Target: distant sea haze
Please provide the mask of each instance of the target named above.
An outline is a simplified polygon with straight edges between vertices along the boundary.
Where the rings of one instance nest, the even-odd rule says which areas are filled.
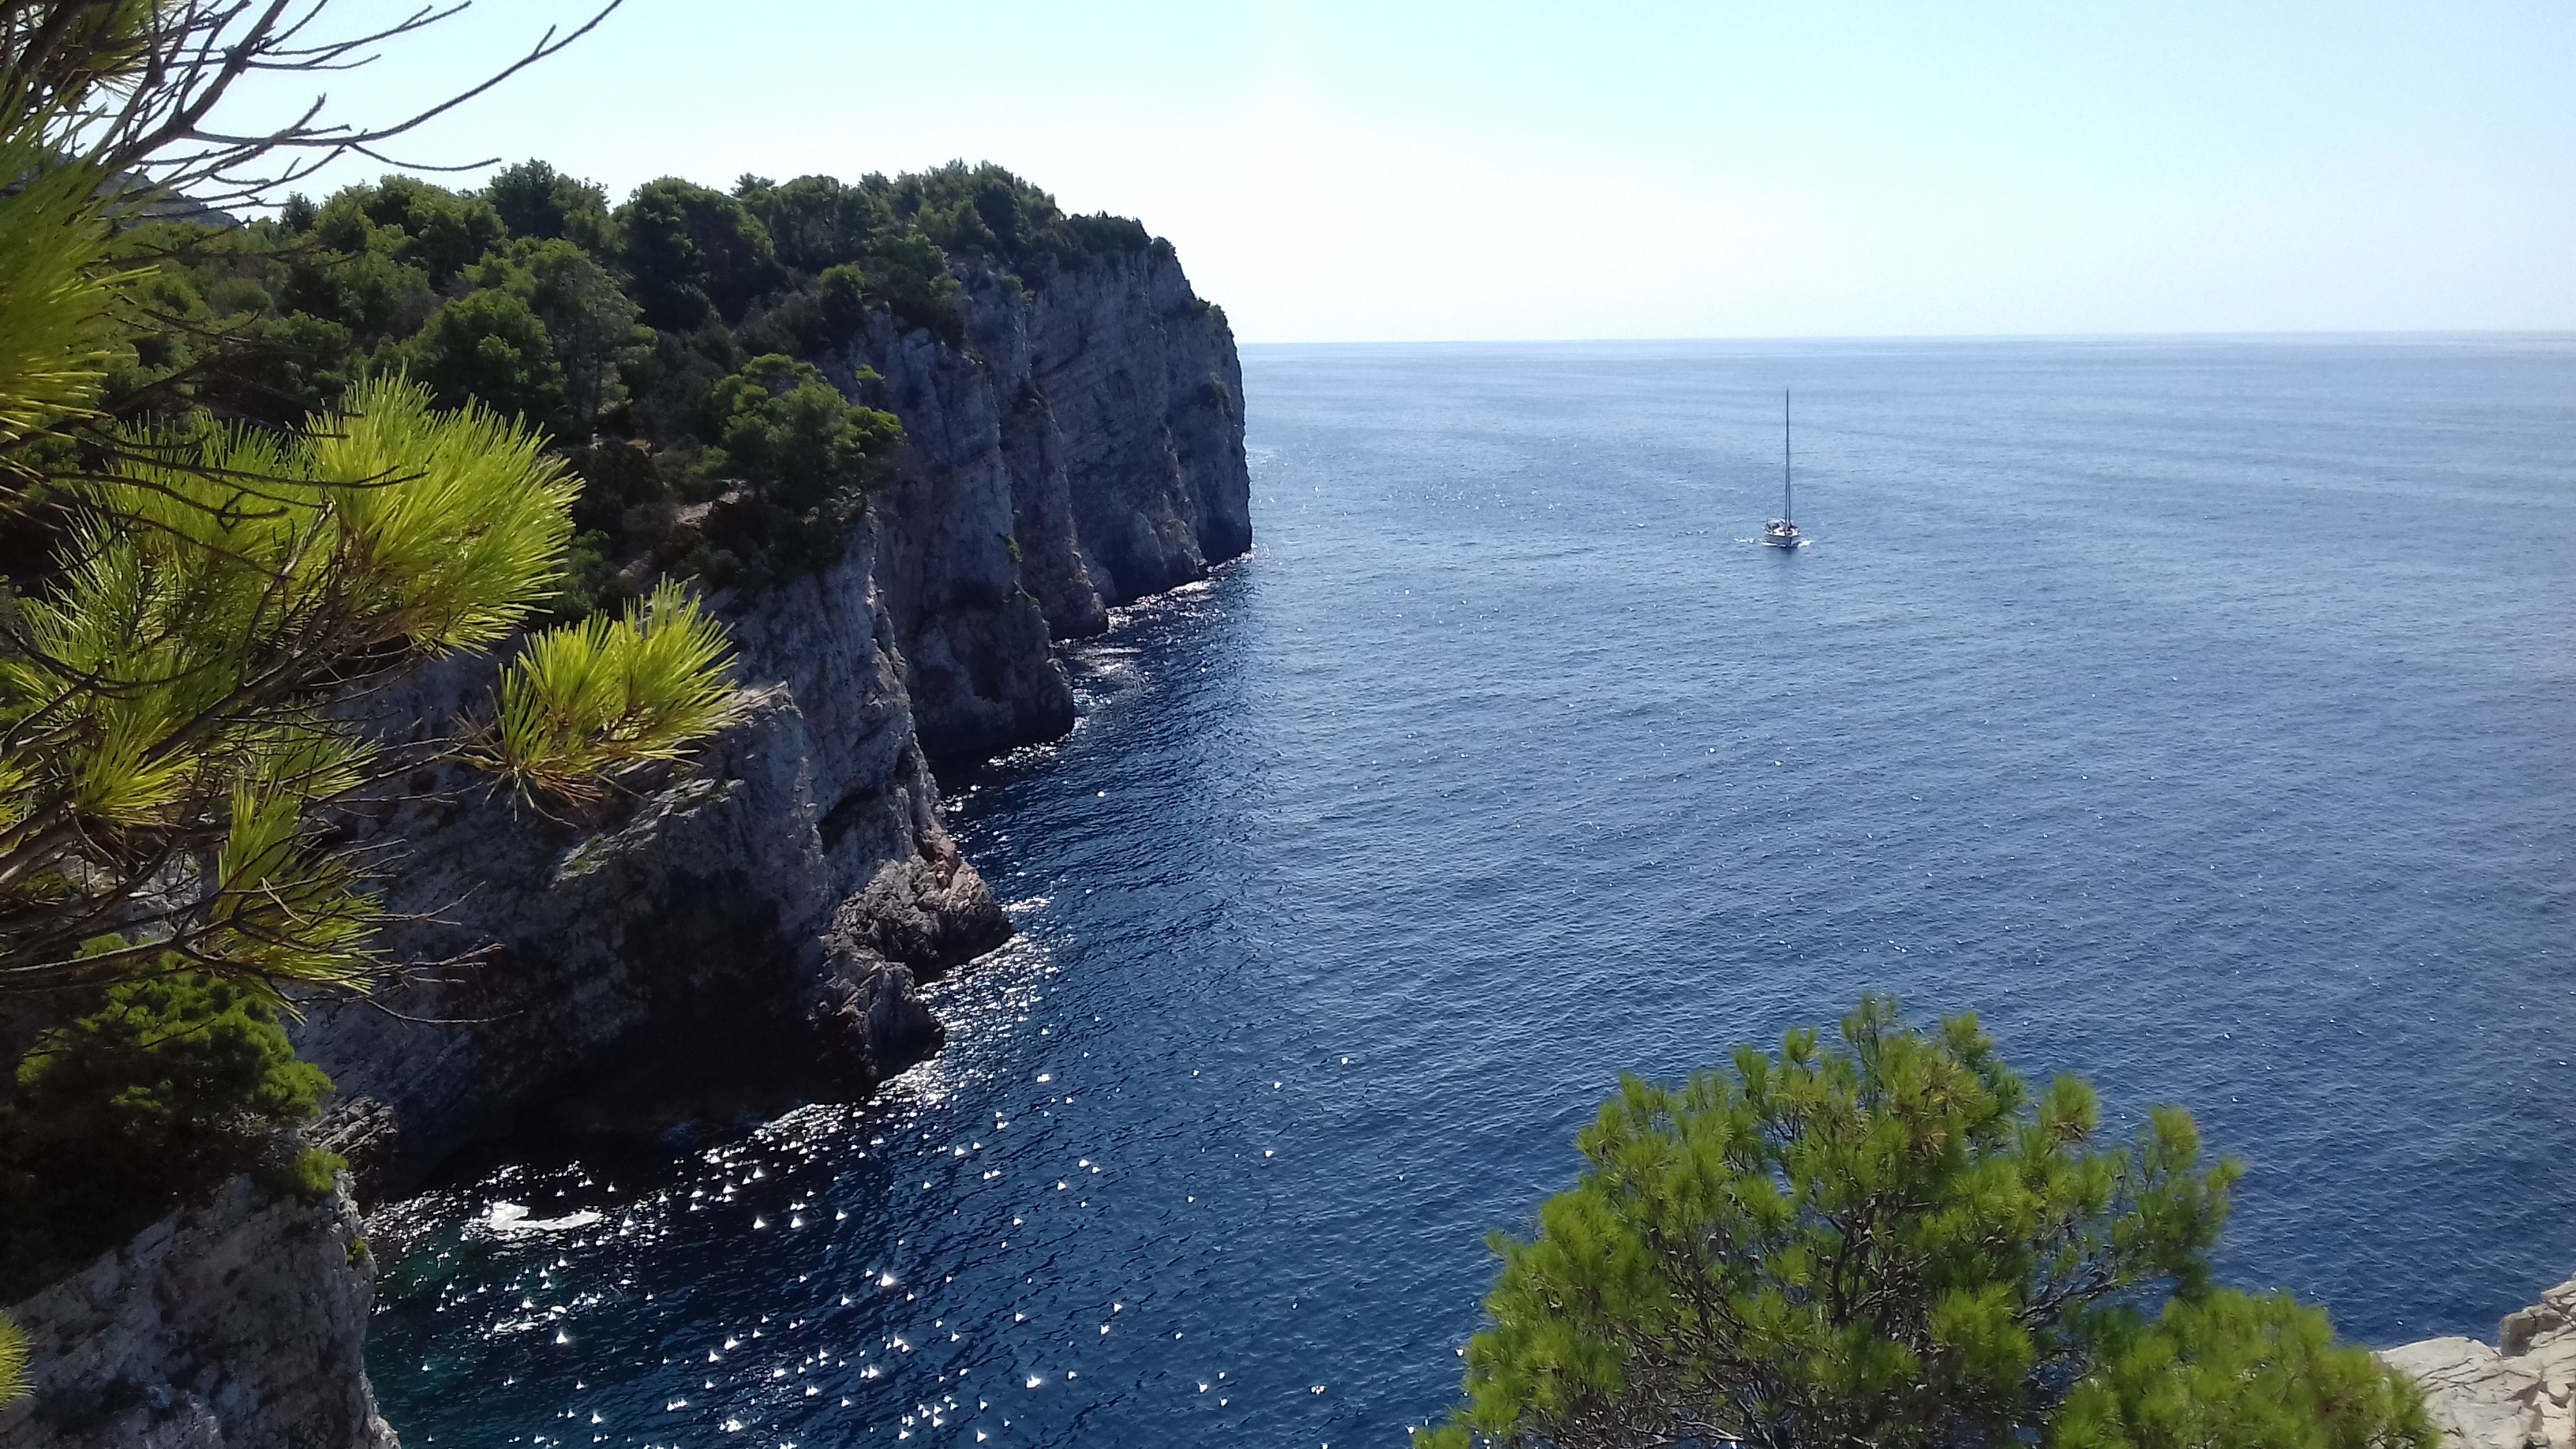
[[[2249,1166],[2221,1264],[2236,1283],[2293,1288],[2368,1342],[2479,1332],[2576,1268],[2576,733],[2576,338],[1247,348],[1257,553],[1071,653],[1086,720],[1067,741],[1006,760],[954,807],[963,845],[1013,907],[1022,940],[941,986],[949,1047],[870,1106],[805,1110],[745,1143],[657,1170],[600,1162],[505,1169],[398,1206],[370,1363],[406,1443],[1380,1445],[1446,1407],[1492,1266],[1480,1241],[1573,1177],[1571,1137],[1625,1071],[1672,1076],[1890,989],[1922,1015],[1975,1010],[2026,1074],[2084,1073],[2121,1124],[2172,1101]],[[1778,499],[1780,390],[1797,390],[1799,551],[1754,541]]]

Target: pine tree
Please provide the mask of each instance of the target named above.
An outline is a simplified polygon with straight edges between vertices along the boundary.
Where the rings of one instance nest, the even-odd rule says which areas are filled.
[[[2239,1165],[2206,1165],[2189,1115],[2159,1108],[2130,1141],[2104,1142],[2094,1093],[2070,1076],[2033,1093],[1969,1016],[1918,1031],[1884,998],[1865,998],[1830,1046],[1815,1029],[1789,1032],[1776,1056],[1740,1048],[1728,1069],[1699,1072],[1677,1088],[1630,1079],[1577,1140],[1587,1168],[1575,1186],[1543,1204],[1534,1238],[1494,1237],[1503,1271],[1486,1304],[1493,1323],[1466,1347],[1465,1400],[1449,1427],[1417,1434],[1417,1445],[1461,1449],[1472,1439],[1576,1449],[1734,1442],[1774,1449],[2017,1444],[2036,1438],[2094,1449],[2209,1443],[2430,1447],[2413,1392],[2357,1350],[2335,1348],[2320,1313],[2212,1288],[2208,1261]],[[2283,1438],[2190,1437],[2260,1397]],[[2300,1420],[2294,1406],[2331,1403],[2339,1414]]]

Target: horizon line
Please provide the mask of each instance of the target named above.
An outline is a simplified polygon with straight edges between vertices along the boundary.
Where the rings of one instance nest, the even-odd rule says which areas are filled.
[[[1926,333],[1849,333],[1567,337],[1237,340],[1238,347],[1394,347],[1585,346],[1655,344],[1900,343],[1949,342],[2040,342],[2337,341],[2560,340],[2576,342],[2576,328],[2344,329],[2207,331]]]

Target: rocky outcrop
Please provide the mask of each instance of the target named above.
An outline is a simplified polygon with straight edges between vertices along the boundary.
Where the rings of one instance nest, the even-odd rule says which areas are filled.
[[[1018,278],[961,266],[962,345],[879,319],[830,370],[845,389],[902,417],[907,441],[898,467],[833,567],[751,600],[720,599],[754,705],[698,766],[599,811],[549,813],[453,771],[423,770],[361,823],[355,844],[387,852],[388,906],[410,919],[389,944],[400,959],[443,962],[373,1003],[317,1004],[298,1046],[337,1082],[341,1096],[320,1139],[350,1158],[368,1189],[400,1188],[460,1148],[531,1122],[617,1133],[652,1132],[674,1121],[770,1112],[796,1097],[861,1090],[936,1049],[941,1033],[913,988],[1007,936],[1003,913],[941,826],[932,764],[970,762],[1071,728],[1073,693],[1051,642],[1105,628],[1108,607],[1193,579],[1250,544],[1238,363],[1221,313],[1196,299],[1169,248],[1158,243]],[[392,739],[441,727],[483,694],[493,665],[467,659],[426,673],[364,706]]]
[[[248,1179],[236,1179],[206,1206],[173,1214],[86,1270],[7,1310],[29,1337],[35,1393],[0,1412],[0,1446],[57,1449],[394,1449],[395,1438],[377,1414],[360,1351],[374,1270],[357,1213],[344,1195],[319,1206],[272,1198]]]
[[[456,771],[424,771],[377,811],[355,844],[391,853],[387,906],[409,919],[388,944],[406,960],[445,961],[376,1002],[317,1004],[298,1045],[337,1082],[342,1099],[323,1135],[375,1187],[409,1183],[461,1146],[538,1118],[571,1128],[649,1132],[673,1120],[759,1110],[775,1097],[861,1089],[932,1050],[940,1033],[912,992],[915,979],[999,942],[1008,932],[998,907],[938,823],[936,789],[915,736],[900,666],[871,576],[874,531],[862,528],[838,565],[731,613],[741,678],[754,689],[746,716],[697,767],[598,813],[555,814]],[[396,736],[447,721],[489,685],[489,661],[457,661],[369,703]],[[875,903],[890,925],[842,908],[855,898]]]
[[[2540,1303],[2504,1317],[2495,1346],[2462,1336],[2435,1338],[2384,1351],[2379,1357],[2423,1384],[2431,1417],[2449,1449],[2576,1449],[2576,1278],[2543,1293]]]

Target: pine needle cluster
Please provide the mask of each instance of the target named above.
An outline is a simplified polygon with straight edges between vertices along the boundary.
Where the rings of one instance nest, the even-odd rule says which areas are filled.
[[[63,484],[60,571],[19,604],[0,671],[0,990],[71,985],[164,961],[265,984],[358,988],[374,973],[374,906],[353,863],[326,846],[327,808],[423,760],[420,747],[390,753],[330,710],[332,699],[427,657],[500,644],[560,587],[576,487],[531,431],[475,405],[441,412],[423,387],[388,378],[353,387],[341,408],[286,436],[251,427],[160,428],[122,434],[111,472]],[[723,635],[694,603],[667,589],[647,606],[535,635],[505,673],[483,750],[457,740],[444,753],[503,772],[524,789],[586,799],[638,765],[679,759],[731,718]],[[125,943],[101,953],[91,943],[112,933]]]
[[[676,760],[732,719],[737,697],[719,673],[729,645],[720,629],[677,584],[666,580],[615,620],[598,614],[541,633],[511,662],[500,687],[498,721],[468,758],[515,782],[522,790],[580,802],[597,797],[605,774]]]
[[[23,1331],[13,1322],[5,1317],[0,1317],[0,1407],[26,1396],[31,1390],[28,1372],[29,1356]]]

